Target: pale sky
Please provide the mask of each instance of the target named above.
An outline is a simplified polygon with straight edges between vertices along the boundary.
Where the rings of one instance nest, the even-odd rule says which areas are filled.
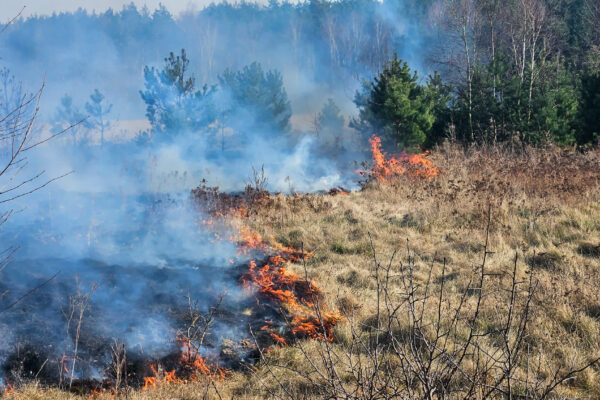
[[[212,2],[212,0],[106,0],[0,0],[0,23],[4,23],[16,15],[23,6],[27,6],[22,15],[26,17],[33,14],[45,15],[49,15],[53,12],[68,11],[74,11],[81,7],[90,11],[94,10],[101,12],[109,8],[120,10],[124,5],[132,2],[141,7],[145,5],[151,10],[156,9],[159,3],[163,3],[172,14],[177,15],[181,12],[189,9],[196,10],[201,9]]]

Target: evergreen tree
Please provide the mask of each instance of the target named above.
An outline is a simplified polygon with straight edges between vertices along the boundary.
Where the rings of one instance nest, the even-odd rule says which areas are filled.
[[[317,119],[319,130],[323,131],[336,132],[340,133],[343,128],[344,124],[344,118],[341,114],[341,110],[330,97],[327,102],[319,113]]]
[[[396,54],[385,66],[382,72],[371,82],[364,82],[362,90],[355,95],[355,103],[360,111],[358,120],[353,121],[352,125],[368,135],[377,134],[405,150],[414,151],[419,149],[424,142],[435,121],[434,110],[434,102],[429,88],[418,83],[418,77],[417,72],[412,73],[407,63],[400,60]]]
[[[448,137],[448,129],[452,121],[452,113],[451,104],[453,99],[452,92],[452,87],[443,82],[441,75],[436,71],[434,75],[430,76],[427,85],[429,95],[433,104],[433,113],[435,120],[427,136],[424,146],[427,148],[440,143],[443,139]]]
[[[576,139],[576,126],[578,114],[578,105],[577,92],[571,75],[562,67],[561,63],[552,65],[553,75],[548,77],[549,79],[545,80],[543,89],[536,97],[536,104],[534,110],[534,125],[530,130],[530,142],[540,142],[551,140],[560,145],[572,145]]]
[[[580,108],[579,113],[580,128],[578,132],[577,138],[578,144],[583,144],[592,143],[597,144],[600,136],[600,72],[587,71],[581,78]]]
[[[342,135],[345,121],[343,116],[341,115],[341,111],[331,97],[324,105],[322,109],[318,114],[316,119],[317,131],[320,137],[321,142],[330,150],[337,152],[342,149]]]
[[[165,60],[165,67],[160,71],[152,67],[145,66],[144,70],[145,84],[145,90],[139,92],[146,105],[146,114],[155,132],[175,134],[185,131],[198,131],[204,129],[216,120],[217,114],[213,99],[216,88],[205,85],[200,89],[196,91],[194,78],[187,75],[189,63],[185,50],[181,49],[181,55],[175,56],[172,52]]]
[[[239,71],[235,72],[228,69],[219,77],[221,87],[230,94],[233,105],[228,111],[228,115],[235,115],[238,119],[236,128],[243,130],[248,123],[256,127],[283,132],[289,131],[289,122],[292,114],[281,74],[275,70],[264,72],[261,65],[256,61]],[[248,118],[240,118],[241,115]]]
[[[72,135],[74,144],[81,144],[83,138],[86,119],[86,115],[80,111],[78,107],[74,105],[72,97],[67,94],[65,94],[61,99],[54,118],[53,131],[57,133],[71,126],[69,130]]]
[[[99,129],[101,136],[101,145],[104,145],[104,135],[106,130],[110,128],[110,122],[104,118],[112,111],[113,104],[106,104],[104,95],[96,88],[90,96],[90,101],[86,102],[85,108],[89,116],[85,124],[91,129]]]

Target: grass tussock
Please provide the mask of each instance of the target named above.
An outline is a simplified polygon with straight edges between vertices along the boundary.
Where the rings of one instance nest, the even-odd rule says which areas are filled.
[[[490,333],[480,345],[491,352],[502,347],[501,327],[506,316],[504,293],[510,288],[512,273],[517,281],[526,282],[533,273],[537,287],[530,299],[531,319],[523,340],[527,353],[534,354],[540,380],[549,379],[558,371],[566,371],[571,365],[582,365],[600,354],[600,160],[597,150],[583,154],[552,149],[529,150],[516,154],[507,149],[493,148],[464,150],[447,145],[430,156],[442,173],[431,179],[399,178],[388,183],[368,182],[361,191],[343,195],[308,194],[296,196],[274,195],[246,215],[238,216],[240,222],[267,237],[271,235],[286,245],[300,246],[315,252],[305,266],[298,264],[289,266],[300,274],[307,273],[325,294],[323,306],[340,312],[347,317],[335,329],[335,339],[330,346],[338,354],[346,354],[355,337],[368,338],[377,333],[370,329],[382,315],[377,313],[378,285],[374,277],[378,273],[373,258],[373,247],[380,263],[390,269],[390,276],[401,276],[407,265],[412,265],[411,278],[420,289],[427,286],[430,293],[445,292],[442,320],[458,307],[464,297],[466,315],[472,315],[478,290],[474,284],[484,249],[488,212],[491,208],[485,284],[491,294],[482,302],[477,330]],[[169,385],[147,392],[133,391],[126,398],[139,399],[261,398],[319,398],[328,396],[326,378],[327,365],[321,356],[323,343],[303,341],[293,346],[271,348],[254,370],[237,372],[222,382]],[[559,398],[600,398],[600,366],[595,364],[558,386],[554,394]],[[18,399],[71,399],[77,396],[51,390],[40,394],[40,388],[28,386],[12,395]],[[340,364],[334,367],[340,383],[356,388],[356,375]],[[400,320],[389,335],[406,340],[418,340]],[[426,307],[422,313],[424,321],[434,322],[440,319],[437,307]],[[389,293],[403,291],[403,279],[390,278]],[[462,341],[468,334],[467,325],[456,326],[455,340]],[[515,367],[514,376],[526,379],[527,367],[523,361]],[[390,368],[401,361],[392,354],[383,356]],[[471,359],[464,363],[464,371],[477,369],[477,360]],[[522,310],[526,303],[520,296],[515,307]],[[453,385],[468,385],[467,381],[457,378]],[[424,337],[435,334],[424,329]]]

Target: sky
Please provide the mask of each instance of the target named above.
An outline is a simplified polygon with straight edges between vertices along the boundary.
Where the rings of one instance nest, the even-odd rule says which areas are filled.
[[[105,0],[0,0],[0,22],[4,23],[13,17],[25,6],[23,13],[24,17],[37,14],[40,15],[49,15],[54,12],[69,11],[74,11],[81,7],[90,11],[94,10],[101,12],[109,8],[120,10],[124,5],[132,2],[141,7],[145,5],[152,11],[161,3],[166,6],[168,10],[175,15],[187,10],[201,9],[212,2],[212,0]]]

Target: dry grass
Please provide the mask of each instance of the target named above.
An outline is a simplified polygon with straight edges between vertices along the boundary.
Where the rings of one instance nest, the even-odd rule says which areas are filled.
[[[519,156],[497,149],[478,149],[465,152],[458,148],[447,147],[434,153],[432,157],[442,173],[434,179],[422,181],[401,178],[389,184],[369,183],[362,191],[344,195],[273,196],[267,206],[258,207],[239,221],[265,235],[272,235],[282,243],[297,246],[301,244],[315,253],[306,266],[309,275],[326,294],[326,307],[345,311],[352,310],[356,320],[363,324],[373,318],[376,298],[373,261],[368,235],[371,234],[380,259],[387,260],[395,250],[406,248],[408,242],[417,256],[415,279],[425,281],[427,266],[432,265],[439,279],[442,260],[447,262],[445,285],[458,298],[466,289],[475,267],[480,261],[488,208],[491,203],[490,249],[494,252],[488,262],[489,272],[501,275],[511,271],[515,255],[519,254],[518,273],[524,277],[532,269],[540,284],[533,301],[534,315],[527,339],[532,351],[540,356],[548,374],[557,367],[567,366],[573,361],[582,362],[600,354],[600,185],[600,155],[597,151],[585,154],[566,153],[551,149],[530,151]],[[236,373],[224,382],[214,382],[222,398],[264,398],[283,393],[281,387],[265,368],[259,365],[256,373]],[[564,398],[600,398],[600,368],[596,364],[558,389],[557,396]],[[146,392],[135,391],[129,395],[129,399],[203,399],[206,384],[196,383],[187,385],[173,385]],[[297,346],[271,349],[266,356],[300,371],[306,364],[304,353],[310,353],[315,344],[306,341],[301,352]],[[278,378],[296,398],[312,398],[320,396],[310,392],[306,380],[295,374],[275,371]],[[18,399],[68,399],[74,397],[64,393],[50,391],[40,395],[38,388],[28,388],[13,396]],[[335,347],[342,349],[349,342],[349,324],[341,323],[336,329]],[[214,388],[210,388],[206,398],[219,398]],[[482,312],[493,314],[493,304],[487,304]],[[293,265],[297,273],[304,274],[302,265]]]

